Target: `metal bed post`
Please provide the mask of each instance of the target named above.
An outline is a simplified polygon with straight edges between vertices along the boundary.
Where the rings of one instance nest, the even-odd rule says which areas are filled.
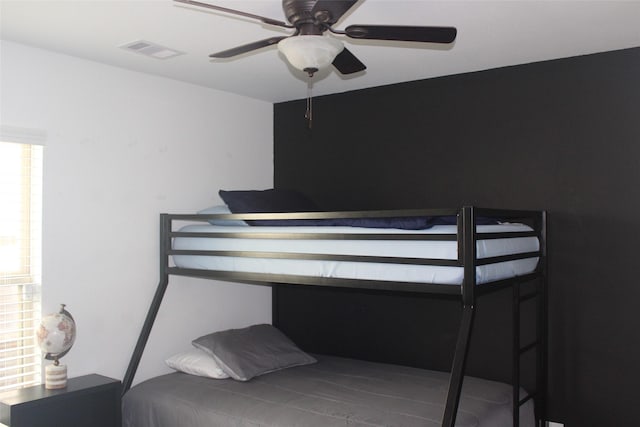
[[[548,277],[548,252],[547,245],[548,219],[546,211],[541,211],[540,233],[541,241],[541,252],[540,265],[541,277],[538,282],[538,289],[539,295],[537,305],[538,320],[537,329],[537,338],[540,344],[536,362],[538,391],[535,399],[536,417],[541,427],[548,425],[547,418],[547,395],[548,331],[548,319],[547,315],[548,299],[547,289]]]
[[[458,223],[458,235],[463,237],[458,239],[458,249],[462,248],[462,252],[458,254],[462,259],[464,270],[464,279],[461,287],[462,295],[462,311],[461,322],[457,340],[448,391],[442,427],[454,427],[464,377],[464,373],[475,312],[476,258],[476,237],[475,214],[473,207],[463,207]]]
[[[160,280],[155,293],[133,353],[123,380],[122,392],[123,396],[130,388],[141,359],[153,325],[161,304],[168,284],[168,254],[170,243],[169,234],[171,230],[171,220],[168,214],[160,214]]]

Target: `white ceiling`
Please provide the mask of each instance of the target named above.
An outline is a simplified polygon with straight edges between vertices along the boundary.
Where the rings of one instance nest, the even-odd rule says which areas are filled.
[[[179,80],[272,102],[304,98],[307,90],[307,75],[290,67],[274,46],[227,60],[212,60],[207,57],[211,53],[272,36],[287,34],[284,28],[265,25],[248,19],[164,0],[0,0],[0,38],[129,69]],[[437,1],[361,0],[334,26],[340,30],[351,24],[424,25],[455,26],[458,30],[457,42],[445,48],[437,45],[400,42],[359,41],[341,36],[349,50],[368,66],[367,71],[344,77],[332,69],[317,73],[314,79],[314,96],[426,78],[558,58],[640,46],[640,1],[563,1],[557,0],[535,1],[514,0],[508,1]],[[210,3],[285,21],[279,0],[201,0]],[[126,51],[117,47],[136,40],[146,40],[186,53],[173,59],[159,60]]]

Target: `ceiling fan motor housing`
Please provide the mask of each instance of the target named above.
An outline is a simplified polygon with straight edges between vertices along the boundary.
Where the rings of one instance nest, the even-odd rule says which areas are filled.
[[[331,25],[331,14],[325,10],[313,11],[318,0],[283,0],[283,10],[287,20],[300,31],[300,34],[307,35],[315,35],[322,34],[326,29],[325,24]]]

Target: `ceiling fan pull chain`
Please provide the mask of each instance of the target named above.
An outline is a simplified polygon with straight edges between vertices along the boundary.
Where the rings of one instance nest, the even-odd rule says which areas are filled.
[[[306,107],[305,118],[307,119],[308,123],[308,128],[311,129],[312,127],[313,111],[312,100],[313,102],[312,95],[312,75],[310,75],[308,80],[307,93]]]

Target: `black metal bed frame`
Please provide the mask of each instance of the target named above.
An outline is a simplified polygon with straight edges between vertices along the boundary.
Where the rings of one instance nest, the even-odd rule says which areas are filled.
[[[458,209],[435,209],[376,211],[253,214],[184,215],[160,214],[160,280],[146,317],[123,381],[123,395],[130,388],[168,284],[170,275],[186,276],[265,285],[290,284],[355,288],[427,294],[443,294],[459,297],[462,304],[461,321],[457,338],[442,426],[453,427],[457,413],[478,296],[509,288],[513,289],[513,343],[512,347],[513,427],[519,427],[519,408],[530,399],[534,399],[537,426],[545,425],[546,411],[547,351],[547,322],[546,317],[547,287],[547,220],[545,211],[504,210],[465,207]],[[170,255],[235,256],[243,257],[313,259],[418,265],[463,266],[464,276],[462,285],[378,281],[276,274],[249,273],[178,268],[170,264]],[[332,255],[198,250],[178,250],[171,248],[174,237],[193,237],[287,239],[437,240],[458,241],[458,258],[453,260],[389,257]],[[374,232],[354,235],[327,233],[264,233],[257,227],[250,233],[201,233],[173,231],[174,222],[221,220],[254,220],[411,217],[412,216],[456,216],[458,233],[454,234],[378,234]],[[538,266],[534,272],[523,276],[476,285],[476,266],[532,257],[539,257]],[[478,259],[476,255],[476,240],[498,239],[536,236],[540,242],[540,251]],[[535,230],[530,232],[480,233],[476,231],[476,217],[487,217],[526,223]],[[536,339],[522,347],[520,333],[520,304],[536,298]],[[536,390],[520,397],[520,357],[536,349]],[[536,280],[535,290],[522,295],[520,285]]]

